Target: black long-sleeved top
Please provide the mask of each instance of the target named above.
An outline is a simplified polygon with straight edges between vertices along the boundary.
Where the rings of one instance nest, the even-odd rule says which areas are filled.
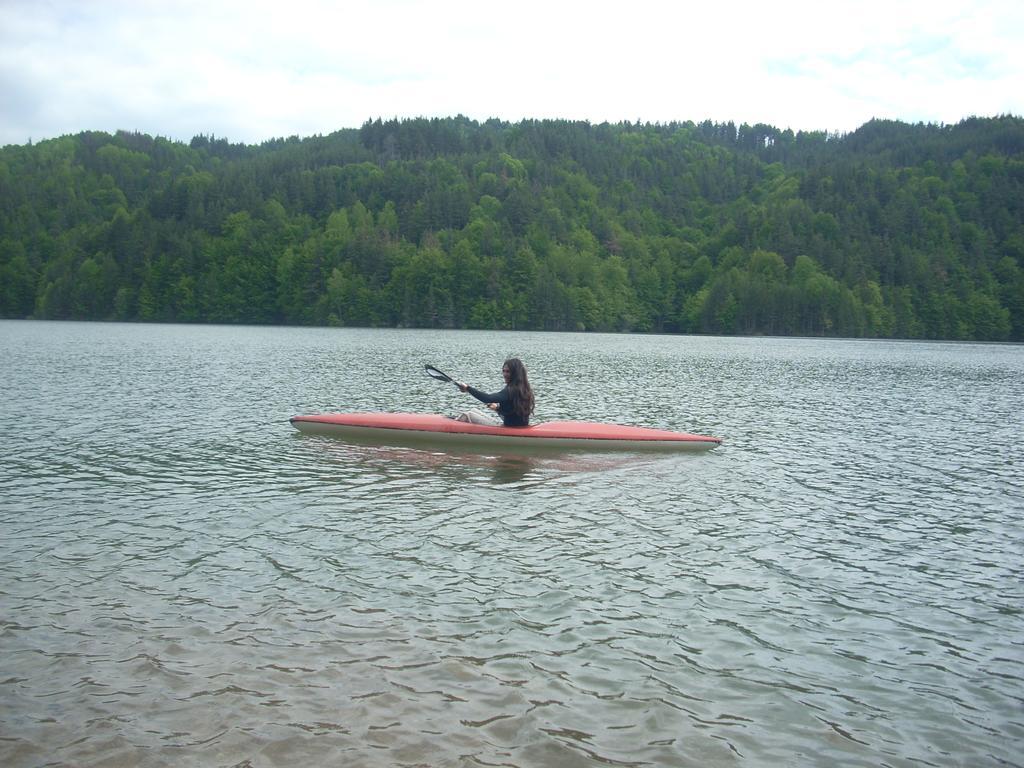
[[[498,405],[497,413],[502,417],[504,426],[513,427],[528,427],[529,419],[528,415],[524,420],[513,411],[512,399],[507,386],[495,394],[486,394],[471,386],[467,386],[467,392],[483,403],[494,403]]]

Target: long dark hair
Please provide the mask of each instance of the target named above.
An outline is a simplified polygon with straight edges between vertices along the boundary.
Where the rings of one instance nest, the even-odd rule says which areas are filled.
[[[517,357],[506,360],[503,366],[509,369],[509,377],[507,385],[511,399],[513,411],[517,416],[526,421],[533,412],[535,403],[534,395],[528,380],[526,369],[522,362]]]

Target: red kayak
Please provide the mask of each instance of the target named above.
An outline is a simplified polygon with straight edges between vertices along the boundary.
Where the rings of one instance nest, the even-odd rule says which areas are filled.
[[[524,427],[485,426],[459,421],[449,417],[431,414],[391,413],[345,413],[295,416],[290,419],[291,424],[303,433],[330,436],[363,443],[408,444],[477,449],[485,448],[498,451],[507,449],[522,450],[675,451],[705,451],[720,446],[720,438],[649,428],[577,421],[555,421]]]

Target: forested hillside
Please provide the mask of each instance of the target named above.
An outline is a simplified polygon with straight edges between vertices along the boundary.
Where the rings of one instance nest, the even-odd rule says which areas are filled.
[[[764,126],[705,123],[595,125],[568,121],[478,122],[463,118],[373,122],[326,136],[244,146],[201,135],[188,145],[146,135],[89,133],[0,150],[0,317],[157,321],[850,336],[1024,341],[1024,119],[1006,116],[944,126],[872,121],[851,134],[795,133]]]

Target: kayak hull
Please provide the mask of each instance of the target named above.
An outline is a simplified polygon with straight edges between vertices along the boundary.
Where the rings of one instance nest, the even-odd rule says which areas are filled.
[[[430,414],[386,413],[345,413],[295,416],[289,420],[295,428],[306,434],[323,435],[360,443],[416,445],[496,451],[624,451],[696,452],[714,449],[722,440],[714,437],[640,427],[577,421],[548,422],[526,427],[487,426],[458,421],[448,417]]]

